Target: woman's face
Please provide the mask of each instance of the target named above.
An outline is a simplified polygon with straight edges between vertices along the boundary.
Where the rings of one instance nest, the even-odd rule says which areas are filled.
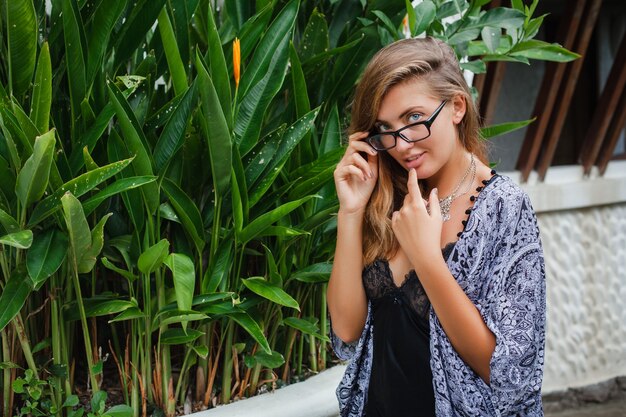
[[[456,124],[460,122],[465,112],[465,102],[459,96],[447,102],[436,117],[430,128],[430,135],[426,139],[410,143],[397,137],[396,146],[386,151],[405,169],[415,168],[419,179],[429,178],[438,172],[450,159],[456,149],[462,146],[457,138]],[[443,101],[433,96],[424,81],[416,80],[410,80],[394,86],[388,91],[381,102],[375,127],[379,132],[399,130],[407,125],[428,119]],[[407,129],[402,132],[408,139],[419,139],[413,136],[411,130]],[[419,135],[417,128],[415,132]]]

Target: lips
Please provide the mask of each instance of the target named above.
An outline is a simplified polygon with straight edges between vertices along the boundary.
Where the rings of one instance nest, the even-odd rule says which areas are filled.
[[[422,153],[410,156],[411,157],[405,158],[405,161],[407,168],[415,168],[420,165],[423,159],[423,154],[424,156],[425,152],[422,152]]]

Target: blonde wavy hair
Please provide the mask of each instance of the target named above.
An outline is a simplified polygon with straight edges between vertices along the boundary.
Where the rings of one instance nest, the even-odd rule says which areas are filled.
[[[351,108],[351,119],[349,133],[372,130],[378,114],[381,101],[390,88],[405,81],[418,79],[424,81],[430,87],[430,93],[442,100],[450,100],[459,95],[466,101],[466,112],[461,122],[456,126],[459,140],[466,150],[474,154],[483,162],[487,163],[485,143],[481,137],[478,111],[453,50],[446,43],[431,37],[426,38],[406,39],[395,42],[378,51],[368,64],[356,88],[354,99]],[[364,261],[366,265],[379,258],[389,258],[394,256],[399,247],[391,226],[391,217],[393,212],[401,207],[406,193],[407,171],[386,152],[379,152],[379,171],[378,180],[366,208],[363,229],[363,247]]]

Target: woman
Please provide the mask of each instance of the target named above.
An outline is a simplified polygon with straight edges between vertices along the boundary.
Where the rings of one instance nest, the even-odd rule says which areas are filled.
[[[432,38],[399,40],[378,52],[368,65],[357,88],[353,105],[348,147],[334,174],[339,203],[336,252],[327,294],[333,348],[340,359],[351,359],[337,392],[342,416],[542,416],[541,393],[545,316],[545,281],[543,257],[535,215],[527,195],[512,181],[489,168],[479,131],[478,114],[454,53],[445,43]]]

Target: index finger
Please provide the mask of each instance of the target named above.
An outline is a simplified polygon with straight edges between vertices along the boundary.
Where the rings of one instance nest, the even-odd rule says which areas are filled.
[[[421,192],[420,191],[418,181],[416,170],[412,167],[409,171],[407,186],[408,192],[411,197],[417,200],[422,200]]]
[[[359,131],[361,132],[356,132],[350,135],[349,134],[348,140],[349,138],[349,142],[358,141],[359,141],[365,138],[369,135],[369,132],[365,131]]]

